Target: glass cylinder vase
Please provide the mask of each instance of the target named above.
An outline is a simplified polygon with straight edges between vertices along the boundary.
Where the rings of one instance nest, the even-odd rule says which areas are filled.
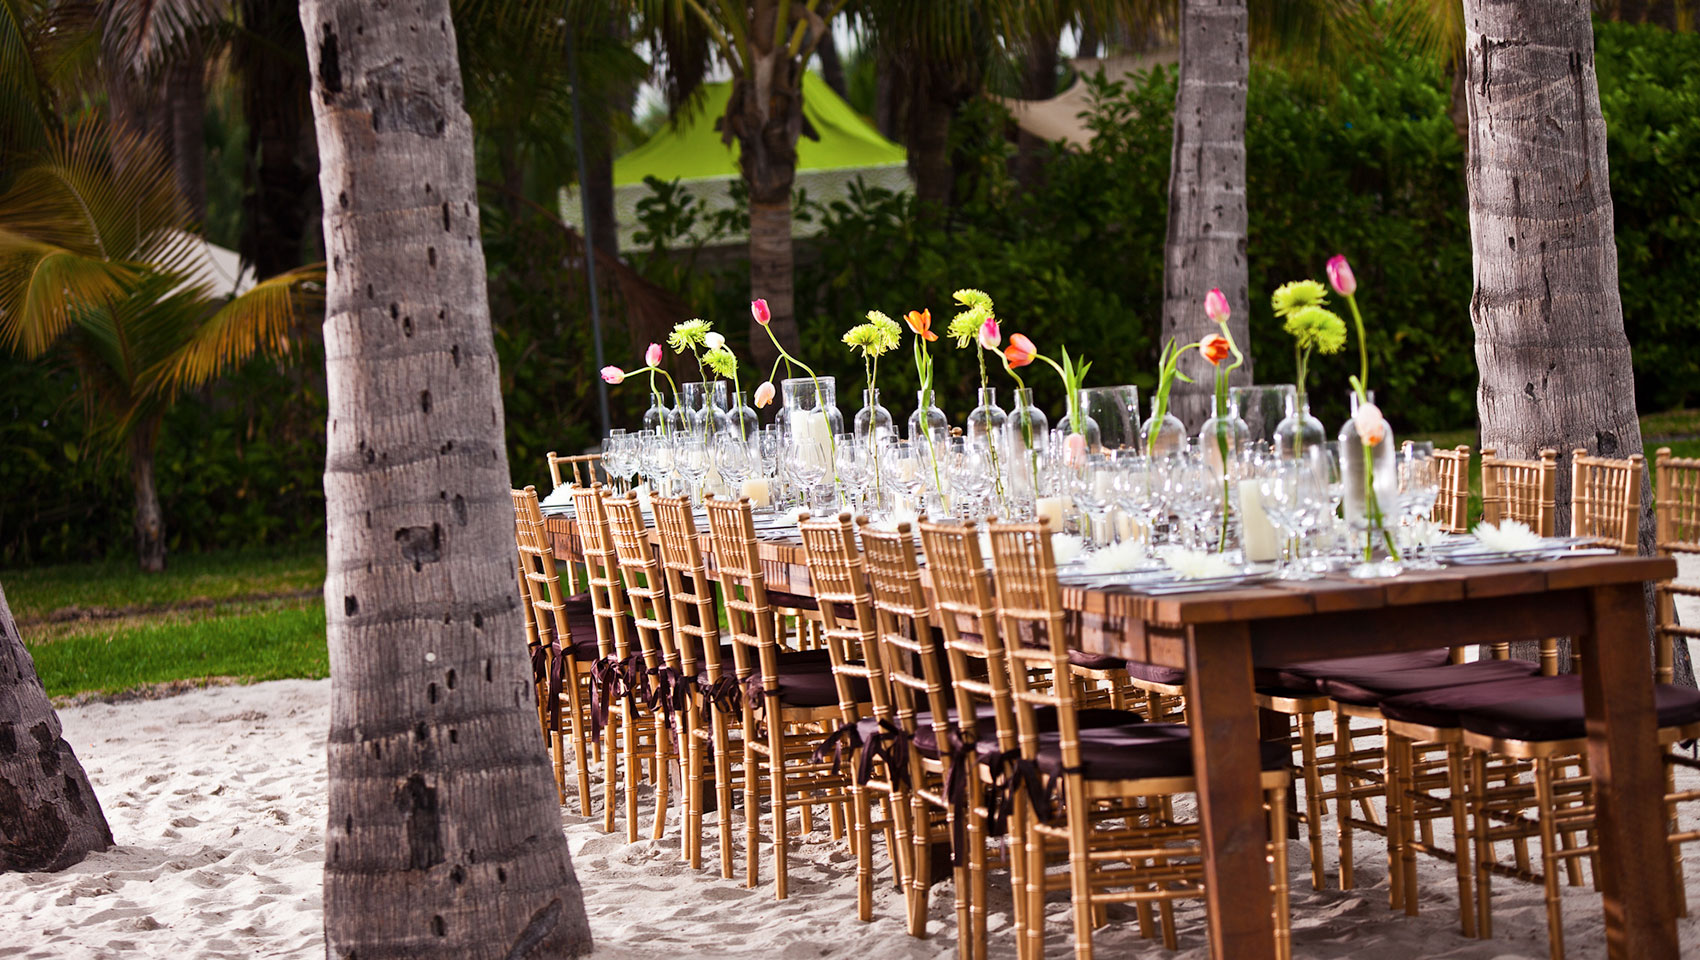
[[[1362,561],[1350,570],[1352,576],[1360,578],[1390,575],[1398,572],[1398,555],[1392,534],[1397,518],[1399,492],[1394,434],[1385,419],[1378,415],[1365,419],[1374,421],[1374,430],[1367,436],[1360,432],[1359,415],[1364,406],[1375,404],[1373,391],[1361,398],[1354,390],[1349,397],[1353,416],[1347,419],[1338,434],[1343,490],[1343,516],[1350,532],[1353,551]],[[1378,562],[1383,556],[1392,561],[1390,565]]]
[[[1084,388],[1081,392],[1081,400],[1085,414],[1098,425],[1103,450],[1135,451],[1140,448],[1143,439],[1139,431],[1138,387],[1131,385]]]
[[[1307,394],[1295,393],[1289,398],[1285,416],[1276,426],[1274,440],[1277,456],[1282,459],[1298,459],[1305,456],[1305,451],[1326,442],[1326,432],[1322,423],[1311,414]]]
[[[1183,422],[1171,412],[1165,412],[1160,419],[1157,415],[1161,399],[1153,397],[1152,402],[1152,415],[1141,425],[1141,442],[1145,444],[1147,455],[1154,458],[1169,456],[1180,453],[1186,444],[1187,436]]]
[[[824,463],[830,464],[836,452],[834,437],[844,431],[844,420],[836,404],[835,378],[824,376],[785,379],[781,383],[781,407],[777,419],[782,435],[789,441],[808,439],[817,442]]]

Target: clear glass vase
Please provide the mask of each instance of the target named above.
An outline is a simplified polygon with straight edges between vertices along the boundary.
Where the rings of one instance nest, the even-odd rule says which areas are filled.
[[[1160,399],[1153,397],[1152,402],[1152,414],[1141,426],[1141,442],[1145,445],[1147,455],[1154,458],[1174,455],[1181,452],[1186,445],[1187,437],[1183,422],[1171,412],[1165,412],[1161,419],[1160,427],[1157,415]]]
[[[854,418],[854,435],[862,442],[867,444],[871,447],[883,442],[896,439],[894,421],[890,411],[880,403],[879,393],[877,389],[863,390],[863,405]]]
[[[729,390],[726,381],[689,382],[682,385],[686,423],[687,428],[698,435],[711,438],[720,434],[728,425]]]
[[[1212,416],[1205,421],[1198,436],[1199,450],[1215,475],[1222,478],[1243,455],[1249,446],[1249,430],[1244,420],[1239,417],[1236,405],[1231,397],[1221,398],[1212,395]]]
[[[1296,459],[1303,456],[1305,450],[1324,443],[1327,439],[1324,425],[1311,414],[1307,394],[1295,392],[1289,399],[1285,415],[1275,428],[1274,444],[1277,456],[1283,459]]]
[[[1136,451],[1144,440],[1139,431],[1139,418],[1138,389],[1133,384],[1082,389],[1081,402],[1086,415],[1097,424],[1101,437],[1102,448],[1107,451],[1112,450]]]
[[[1353,417],[1347,419],[1338,434],[1343,488],[1343,516],[1350,532],[1352,551],[1361,561],[1350,570],[1351,577],[1364,578],[1396,575],[1400,570],[1393,532],[1397,519],[1399,489],[1394,434],[1383,419],[1380,437],[1366,438],[1360,435],[1355,417],[1363,403],[1374,403],[1373,391],[1361,399],[1355,391],[1349,395]]]
[[[683,404],[683,400],[675,396],[675,405],[670,407],[663,403],[660,394],[651,394],[651,406],[643,414],[643,430],[654,431],[657,436],[670,436],[685,431],[684,419],[680,412]]]
[[[1088,455],[1102,453],[1102,437],[1100,424],[1086,411],[1084,399],[1078,390],[1074,395],[1073,402],[1065,405],[1065,411],[1080,410],[1082,423],[1076,424],[1071,413],[1066,412],[1058,422],[1053,432],[1057,435],[1061,456],[1070,466],[1083,466]]]
[[[949,435],[949,421],[945,414],[936,404],[932,403],[928,391],[917,391],[917,407],[910,415],[907,422],[907,436],[911,443],[918,444],[926,440]]]
[[[807,438],[817,442],[824,456],[833,457],[835,448],[834,437],[844,431],[843,417],[837,407],[835,380],[830,375],[817,378],[804,377],[786,379],[781,382],[781,408],[776,419],[782,435],[788,439]]]
[[[746,443],[754,443],[760,435],[759,415],[756,410],[747,403],[745,392],[739,391],[732,394],[730,407],[727,412],[727,428],[730,433]]]
[[[1262,442],[1274,444],[1276,427],[1290,409],[1291,399],[1298,393],[1294,384],[1256,384],[1246,386],[1230,387],[1229,393],[1237,414],[1247,425],[1250,439],[1253,443]]]
[[[1027,514],[1039,493],[1049,432],[1048,416],[1033,403],[1032,389],[1020,388],[1015,391],[1015,402],[1002,427],[999,445],[1008,504],[1014,520],[1014,513]]]
[[[999,441],[1007,416],[1006,411],[997,404],[995,388],[981,388],[978,392],[978,404],[969,414],[966,421],[964,436],[970,443],[982,446],[988,446]]]

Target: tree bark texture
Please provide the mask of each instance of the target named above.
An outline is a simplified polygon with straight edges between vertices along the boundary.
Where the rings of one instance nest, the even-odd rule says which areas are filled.
[[[536,719],[517,598],[499,372],[489,320],[472,141],[447,0],[378,5],[352,0],[303,0],[301,11],[312,73],[329,269],[324,333],[327,370],[327,626],[333,687],[324,899],[327,955],[336,958],[537,958],[581,955],[592,943]]]
[[[242,21],[260,40],[246,45],[244,56],[236,63],[241,77],[244,114],[249,123],[247,184],[244,199],[244,230],[239,242],[240,252],[262,280],[302,265],[309,231],[314,225],[311,215],[312,193],[316,172],[308,131],[308,73],[299,15],[293,0],[242,0]]]
[[[176,185],[195,224],[203,224],[206,216],[205,151],[204,128],[205,106],[205,58],[200,42],[192,40],[186,44],[180,57],[168,67],[166,77],[166,97],[170,116],[171,150]]]
[[[1482,444],[1508,457],[1531,458],[1547,446],[1560,451],[1555,529],[1568,531],[1571,494],[1570,451],[1581,447],[1598,456],[1625,457],[1642,451],[1630,348],[1623,325],[1607,153],[1607,133],[1599,102],[1589,3],[1585,0],[1464,0],[1470,139],[1466,173],[1475,277],[1470,310],[1480,377],[1478,397]],[[1642,552],[1650,552],[1655,531],[1647,473],[1643,474]],[[1693,682],[1684,646],[1678,644],[1678,670]]]
[[[816,51],[820,61],[822,78],[833,91],[841,98],[848,99],[848,87],[844,67],[830,27],[820,36]]]
[[[1246,360],[1232,378],[1233,384],[1252,383],[1246,250],[1247,224],[1244,127],[1248,69],[1248,24],[1245,0],[1185,0],[1182,6],[1179,77],[1173,132],[1168,226],[1165,248],[1163,339],[1175,338],[1182,344],[1194,342],[1217,329],[1204,310],[1205,297],[1212,288],[1221,288],[1231,307],[1230,329]],[[1194,432],[1209,415],[1214,369],[1194,350],[1184,356],[1180,368],[1195,382],[1175,381],[1170,409]]]
[[[1022,87],[1022,96],[1029,101],[1047,100],[1057,95],[1056,86],[1059,61],[1058,45],[1060,38],[1060,27],[1035,30],[1024,43]],[[1024,130],[1017,130],[1017,153],[1013,161],[1015,179],[1027,190],[1039,185],[1043,179],[1045,158],[1049,148],[1049,142]]]
[[[146,572],[163,572],[166,562],[165,523],[155,480],[155,459],[159,428],[158,420],[146,420],[134,427],[127,440],[130,471],[135,503],[134,530],[140,568]]]
[[[61,736],[61,724],[43,688],[0,586],[0,872],[57,871],[82,861],[89,853],[104,851],[113,845],[113,838],[98,800],[72,748]]]
[[[800,337],[795,315],[791,199],[795,176],[797,142],[803,127],[800,65],[787,56],[783,44],[769,46],[769,52],[755,55],[742,76],[735,78],[727,111],[721,122],[723,140],[738,139],[741,168],[749,192],[750,218],[751,298],[766,298],[771,314],[770,330],[793,353],[800,351]],[[752,318],[748,341],[758,369],[768,369],[778,356],[771,343]]]

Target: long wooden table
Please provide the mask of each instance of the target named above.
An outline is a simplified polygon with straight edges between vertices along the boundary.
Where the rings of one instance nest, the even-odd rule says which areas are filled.
[[[1595,785],[1600,871],[1609,957],[1627,960],[1675,960],[1678,956],[1675,894],[1666,869],[1664,778],[1657,739],[1643,583],[1675,577],[1676,563],[1670,558],[1594,556],[1548,562],[1458,567],[1369,582],[1335,578],[1306,582],[1276,582],[1230,590],[1150,597],[1123,590],[1064,588],[1063,598],[1082,649],[1185,670],[1204,849],[1212,955],[1225,960],[1274,960],[1270,889],[1249,879],[1265,874],[1265,832],[1256,753],[1260,727],[1253,689],[1253,667],[1298,661],[1570,635],[1581,652],[1591,774]],[[770,588],[808,595],[812,590],[801,547],[783,541],[762,544],[763,567]],[[558,517],[547,520],[557,557],[579,557],[573,521]]]

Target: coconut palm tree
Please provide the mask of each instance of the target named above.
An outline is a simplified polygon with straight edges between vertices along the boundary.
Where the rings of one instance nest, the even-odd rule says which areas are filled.
[[[303,0],[330,268],[326,285],[327,464],[327,628],[334,693],[328,757],[329,793],[324,892],[327,957],[552,958],[587,953],[592,942],[536,718],[517,595],[502,396],[488,305],[473,144],[448,0],[379,8],[362,0]]]
[[[111,133],[93,116],[51,135],[47,147],[13,174],[0,201],[0,343],[26,357],[40,357],[52,350],[75,366],[90,436],[125,453],[135,493],[135,536],[142,570],[162,571],[166,553],[165,524],[154,479],[155,454],[163,415],[182,389],[200,387],[258,351],[286,352],[297,310],[320,271],[310,267],[271,278],[227,301],[194,271],[201,241],[187,230],[192,222],[175,187],[166,153],[157,140]]]
[[[769,301],[772,331],[789,350],[801,348],[794,308],[791,194],[795,178],[797,138],[805,133],[801,88],[804,66],[849,0],[638,0],[651,38],[668,54],[668,96],[675,106],[685,105],[702,79],[707,55],[715,55],[732,73],[732,89],[725,114],[716,121],[725,143],[738,142],[743,179],[749,193],[751,294]],[[766,368],[777,356],[752,319],[750,342],[759,368]]]
[[[61,735],[59,719],[36,674],[33,661],[23,643],[3,590],[0,586],[0,797],[5,797],[5,813],[0,818],[0,871],[56,871],[81,861],[89,852],[104,851],[114,841],[98,800],[75,753]]]

